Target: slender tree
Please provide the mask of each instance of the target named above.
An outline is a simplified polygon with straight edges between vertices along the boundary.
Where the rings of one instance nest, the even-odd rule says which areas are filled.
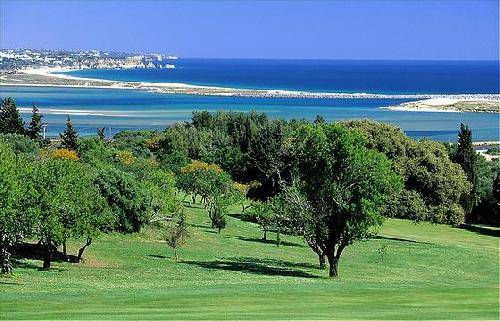
[[[475,204],[477,191],[477,170],[476,165],[477,157],[472,144],[472,133],[468,126],[461,123],[458,138],[457,150],[455,156],[455,162],[460,164],[467,176],[468,181],[471,183],[472,187],[470,193],[463,196],[462,199],[462,205],[465,211],[466,215],[470,214]]]
[[[103,128],[97,128],[97,135],[100,140],[105,140],[105,131],[106,127],[101,127]]]
[[[32,107],[32,113],[31,120],[28,127],[27,132],[28,136],[32,139],[38,142],[42,141],[42,135],[41,135],[43,123],[42,122],[42,118],[43,116],[39,114],[39,110],[35,104],[33,104]]]
[[[13,100],[11,97],[1,100],[0,107],[0,133],[25,134],[24,123],[20,115],[15,103],[14,99]]]
[[[61,135],[60,133],[61,142],[62,146],[68,149],[73,150],[77,150],[78,148],[78,134],[74,127],[69,115],[67,117],[66,129]]]
[[[175,259],[177,262],[179,258],[178,254],[177,249],[183,246],[186,242],[189,236],[189,232],[187,224],[185,219],[185,215],[181,212],[178,218],[175,222],[173,226],[169,229],[165,237],[167,243],[174,251]]]

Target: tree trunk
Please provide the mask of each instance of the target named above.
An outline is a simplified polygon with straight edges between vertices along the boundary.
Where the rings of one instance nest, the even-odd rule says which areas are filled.
[[[44,250],[43,261],[43,269],[45,269],[49,270],[51,267],[52,249],[50,241],[45,243],[43,243]]]
[[[63,254],[64,260],[68,261],[67,260],[67,250],[66,241],[65,239],[62,243],[63,250]]]
[[[92,241],[93,240],[89,237],[88,237],[86,242],[84,246],[83,247],[79,249],[77,257],[77,262],[80,262],[82,258],[84,252],[87,247],[91,245]]]
[[[264,231],[263,240],[267,240],[267,231],[265,228]]]
[[[338,264],[339,258],[333,255],[329,256],[328,255],[329,267],[329,277],[337,277],[338,275]]]
[[[196,195],[192,195],[192,200],[191,204],[195,204],[196,202]]]
[[[276,235],[276,246],[279,247],[281,243],[281,241],[280,232],[278,231]]]
[[[324,254],[318,254],[319,264],[320,269],[325,269],[326,267],[326,259]]]
[[[12,272],[12,267],[10,259],[11,254],[8,251],[9,246],[9,242],[5,240],[2,244],[1,253],[0,251],[1,269],[1,273],[4,274],[11,274]]]
[[[179,259],[178,253],[176,248],[174,248],[174,250],[175,260],[178,261]]]
[[[222,233],[221,232],[221,228],[219,226],[218,230],[218,234]]]

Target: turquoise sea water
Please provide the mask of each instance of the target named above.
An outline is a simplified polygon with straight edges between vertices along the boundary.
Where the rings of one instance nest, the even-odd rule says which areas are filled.
[[[214,112],[218,110],[247,111],[254,109],[260,112],[266,112],[270,117],[314,119],[319,113],[329,121],[348,119],[368,118],[393,124],[399,126],[409,135],[417,138],[424,137],[444,141],[455,141],[459,122],[467,123],[473,130],[475,140],[491,140],[498,139],[499,127],[499,115],[480,113],[450,113],[406,112],[385,110],[379,107],[398,104],[405,100],[387,99],[315,99],[223,97],[159,94],[133,90],[84,89],[70,88],[2,86],[0,90],[0,97],[14,97],[19,107],[23,108],[23,116],[28,121],[31,103],[36,103],[41,110],[48,127],[48,135],[54,135],[63,130],[66,119],[66,115],[70,115],[81,135],[94,134],[97,127],[106,127],[111,134],[124,129],[163,129],[170,124],[189,120],[193,110],[206,110]]]
[[[456,94],[479,93],[499,93],[499,61],[397,61],[375,60],[295,60],[252,59],[181,59],[173,61],[175,69],[92,70],[71,71],[70,75],[92,78],[110,79],[124,81],[176,82],[237,88],[278,89],[323,92],[355,92],[397,94]]]
[[[395,105],[408,100],[396,99],[320,99],[223,97],[162,94],[135,90],[4,86],[0,89],[0,97],[13,96],[22,109],[24,118],[28,119],[31,104],[36,102],[44,116],[49,135],[55,135],[63,129],[66,119],[66,115],[70,115],[82,135],[93,134],[97,127],[106,127],[109,134],[126,129],[162,129],[175,122],[189,121],[193,110],[259,111],[267,113],[270,117],[314,119],[319,113],[329,121],[348,119],[368,118],[397,125],[412,137],[424,137],[444,141],[455,141],[460,121],[472,127],[475,140],[499,140],[499,114],[469,113],[408,112],[386,110],[379,107]],[[127,81],[170,82],[181,82],[200,85],[211,85],[240,88],[285,89],[318,92],[358,92],[388,94],[458,94],[499,93],[499,61],[341,61],[295,60],[180,59],[175,61],[176,69],[81,70],[69,73],[76,76]]]

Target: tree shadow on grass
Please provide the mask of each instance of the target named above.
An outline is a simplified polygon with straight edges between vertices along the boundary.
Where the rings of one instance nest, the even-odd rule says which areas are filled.
[[[275,246],[276,246],[276,240],[272,239],[269,239],[265,240],[261,238],[257,238],[245,237],[240,236],[236,238],[243,241],[254,242],[255,242],[267,244],[271,244]],[[280,246],[299,247],[305,247],[304,245],[296,243],[284,241],[280,241]]]
[[[273,276],[281,276],[305,278],[319,278],[318,276],[299,270],[290,267],[297,267],[296,263],[270,259],[262,259],[250,257],[241,257],[237,258],[230,258],[212,261],[184,261],[183,264],[188,264],[193,265],[207,269],[212,269],[230,271],[236,271],[246,273]]]
[[[232,214],[228,214],[228,216],[238,219],[242,221],[247,222],[256,223],[255,220],[252,219],[250,215],[248,215],[241,213],[230,213]]]
[[[162,255],[148,254],[147,256],[151,258],[163,259],[167,259],[167,257]]]
[[[14,265],[19,263],[18,267],[30,268],[34,268],[39,269],[39,267],[33,264],[20,261],[22,259],[43,260],[43,252],[41,248],[38,244],[29,243],[21,242],[23,243],[18,243],[12,246],[12,254]],[[76,255],[69,254],[65,257],[63,253],[57,250],[52,253],[51,262],[59,262],[78,263],[78,259]],[[57,268],[54,270],[58,270]]]
[[[419,244],[431,244],[433,243],[417,241],[413,240],[400,238],[395,237],[377,236],[379,235],[372,237],[372,239],[390,240],[393,241],[405,242]]]
[[[468,231],[474,232],[478,234],[490,236],[500,237],[500,229],[492,227],[487,226],[475,225],[467,224],[463,224],[459,227]]]

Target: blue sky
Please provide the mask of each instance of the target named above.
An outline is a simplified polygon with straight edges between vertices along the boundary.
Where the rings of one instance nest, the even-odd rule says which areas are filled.
[[[499,59],[499,5],[497,0],[455,1],[215,1],[30,1],[0,0],[0,47],[5,48],[100,49],[134,52],[156,52],[171,53],[184,57],[282,58],[357,59]]]

